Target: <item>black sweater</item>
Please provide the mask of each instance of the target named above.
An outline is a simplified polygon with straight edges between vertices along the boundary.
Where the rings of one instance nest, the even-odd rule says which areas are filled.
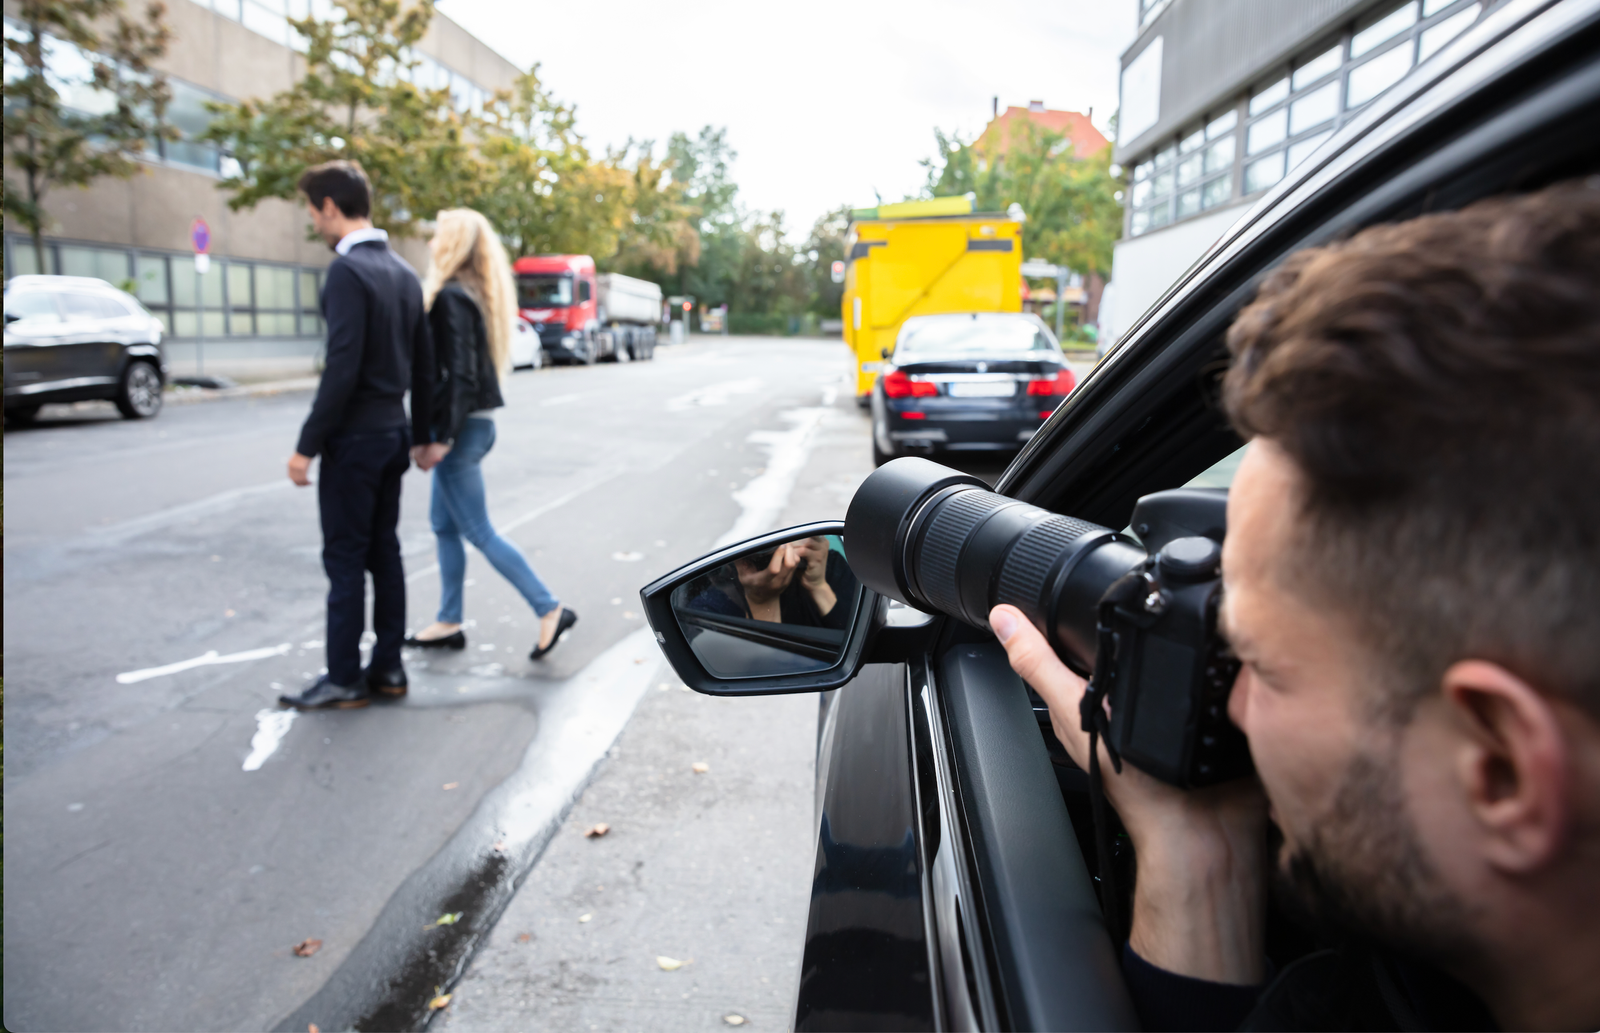
[[[483,313],[470,294],[454,279],[439,289],[428,314],[437,365],[432,411],[434,441],[450,443],[458,436],[470,412],[502,407],[504,403],[489,346]]]
[[[326,364],[312,409],[302,428],[296,451],[304,456],[317,456],[329,436],[404,427],[407,417],[402,398],[410,389],[413,441],[427,442],[431,421],[434,373],[433,350],[417,275],[380,240],[358,243],[329,266],[320,301],[327,327]]]

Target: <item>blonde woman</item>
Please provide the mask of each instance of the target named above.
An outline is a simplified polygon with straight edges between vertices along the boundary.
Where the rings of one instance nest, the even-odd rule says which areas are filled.
[[[434,470],[430,518],[436,536],[441,583],[441,602],[436,622],[405,640],[411,647],[464,649],[463,597],[466,554],[463,539],[472,543],[530,604],[540,619],[540,636],[529,658],[542,659],[578,618],[551,593],[516,546],[495,532],[488,518],[481,461],[495,443],[494,410],[504,405],[498,378],[509,369],[511,340],[517,319],[514,282],[504,248],[486,217],[468,208],[441,211],[430,244],[431,265],[423,286],[438,371],[433,406],[433,444],[416,447],[418,465]]]

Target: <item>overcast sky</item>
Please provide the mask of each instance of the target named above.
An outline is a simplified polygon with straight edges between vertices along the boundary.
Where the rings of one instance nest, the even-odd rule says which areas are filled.
[[[579,129],[595,154],[632,138],[658,140],[658,155],[673,130],[695,133],[704,125],[726,126],[738,157],[733,172],[746,208],[784,210],[791,237],[802,240],[816,217],[841,204],[870,206],[876,189],[887,202],[918,192],[925,178],[918,161],[934,151],[933,127],[974,135],[983,128],[997,94],[1002,108],[1042,99],[1049,108],[1088,111],[1103,133],[1117,105],[1118,58],[1135,34],[1135,0],[1091,0],[887,3],[870,0],[769,4],[716,0],[674,6],[651,0],[569,3],[442,0],[439,9],[523,68],[539,62],[543,80],[559,99],[576,105]]]

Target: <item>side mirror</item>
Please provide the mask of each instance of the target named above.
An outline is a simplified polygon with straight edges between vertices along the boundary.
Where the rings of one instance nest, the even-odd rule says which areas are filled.
[[[891,358],[892,350],[887,347],[880,348],[880,355],[882,359],[887,360]]]
[[[859,582],[845,558],[842,521],[824,521],[773,532],[711,553],[655,581],[640,591],[645,613],[665,656],[688,687],[711,695],[751,695],[830,690],[846,683],[858,673],[873,626],[884,624],[882,597]]]

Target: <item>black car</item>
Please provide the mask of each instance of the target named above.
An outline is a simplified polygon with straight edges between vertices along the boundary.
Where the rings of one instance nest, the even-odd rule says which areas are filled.
[[[982,531],[1010,519],[991,500],[987,525],[953,511],[974,479],[919,459],[901,459],[878,470],[852,501],[849,523],[810,524],[730,547],[647,586],[645,606],[661,647],[688,685],[721,696],[821,690],[815,867],[794,1029],[1131,1029],[1137,1024],[1096,895],[1095,878],[1130,867],[1125,838],[1114,842],[1102,873],[1083,774],[1054,739],[1042,702],[1015,676],[993,635],[949,614],[980,612],[996,591],[1030,591],[951,573],[1012,539]],[[1225,331],[1264,277],[1290,253],[1361,229],[1600,172],[1600,0],[1513,0],[1490,9],[1474,27],[1350,122],[1257,203],[1140,319],[1026,446],[996,484],[998,494],[1050,511],[1064,541],[1086,534],[1131,550],[1125,527],[1153,548],[1160,524],[1188,524],[1191,543],[1221,536],[1214,520],[1239,442],[1215,403]],[[783,541],[829,539],[837,534],[861,585],[834,592],[851,617],[828,628],[722,623],[718,633],[741,641],[742,670],[715,675],[702,663],[676,611],[684,586],[714,569]],[[1308,947],[1276,911],[1269,914],[1268,953],[1280,970]],[[935,600],[940,613],[918,613],[870,589],[874,583]],[[932,556],[913,585],[902,547]],[[964,541],[948,534],[959,516],[971,533]],[[1060,567],[1062,593],[1079,576]],[[1063,620],[1094,621],[1076,609]]]
[[[126,419],[150,418],[159,413],[167,374],[162,324],[130,295],[99,279],[85,277],[24,275],[8,280],[4,294],[4,403],[7,422],[32,420],[43,404],[98,399],[112,400]]]
[[[871,398],[874,465],[880,465],[901,454],[931,455],[946,452],[1014,452],[1027,442],[1076,384],[1054,337],[1042,321],[1031,314],[986,312],[916,316],[905,321],[875,383]]]

